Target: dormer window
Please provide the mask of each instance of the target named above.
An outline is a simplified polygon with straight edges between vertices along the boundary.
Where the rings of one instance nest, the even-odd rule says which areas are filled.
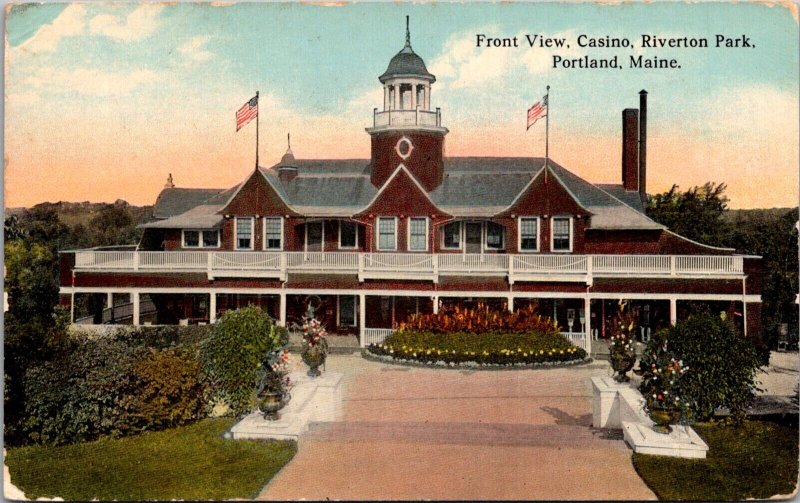
[[[235,220],[235,227],[236,233],[235,248],[238,250],[253,250],[253,224],[254,220],[253,217],[237,217]]]
[[[572,252],[572,217],[555,217],[552,219],[551,232],[552,251],[557,252]]]

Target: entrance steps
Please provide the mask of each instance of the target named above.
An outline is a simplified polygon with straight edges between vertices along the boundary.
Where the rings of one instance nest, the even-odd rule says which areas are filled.
[[[328,343],[329,354],[346,354],[359,353],[361,349],[358,336],[352,335],[330,335],[326,337]],[[299,353],[302,349],[302,334],[298,333],[290,333],[288,347],[289,351]]]

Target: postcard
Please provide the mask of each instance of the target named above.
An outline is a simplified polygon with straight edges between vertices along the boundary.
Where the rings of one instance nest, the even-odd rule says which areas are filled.
[[[10,3],[5,10],[4,493],[8,499],[121,500],[342,500],[733,500],[793,497],[798,471],[798,263],[800,132],[798,9],[789,2],[610,3],[502,2],[162,3]]]

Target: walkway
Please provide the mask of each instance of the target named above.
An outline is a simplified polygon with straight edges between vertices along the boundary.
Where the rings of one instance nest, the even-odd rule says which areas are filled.
[[[356,355],[332,355],[327,370],[346,373],[344,421],[317,425],[300,441],[298,454],[259,495],[264,499],[581,499],[655,499],[653,494],[638,477],[631,464],[631,453],[618,434],[591,429],[591,375],[609,375],[607,362],[571,368],[513,371],[462,371],[401,367],[368,362]]]

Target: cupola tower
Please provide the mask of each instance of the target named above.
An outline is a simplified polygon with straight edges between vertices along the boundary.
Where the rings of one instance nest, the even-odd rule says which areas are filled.
[[[426,190],[430,191],[441,185],[443,174],[443,157],[444,137],[448,131],[441,123],[441,112],[439,108],[431,110],[431,87],[436,79],[427,69],[423,59],[412,50],[407,15],[405,47],[390,60],[387,70],[378,78],[384,89],[383,110],[374,109],[373,126],[365,130],[371,135],[371,182],[379,188],[402,163],[414,175]]]

